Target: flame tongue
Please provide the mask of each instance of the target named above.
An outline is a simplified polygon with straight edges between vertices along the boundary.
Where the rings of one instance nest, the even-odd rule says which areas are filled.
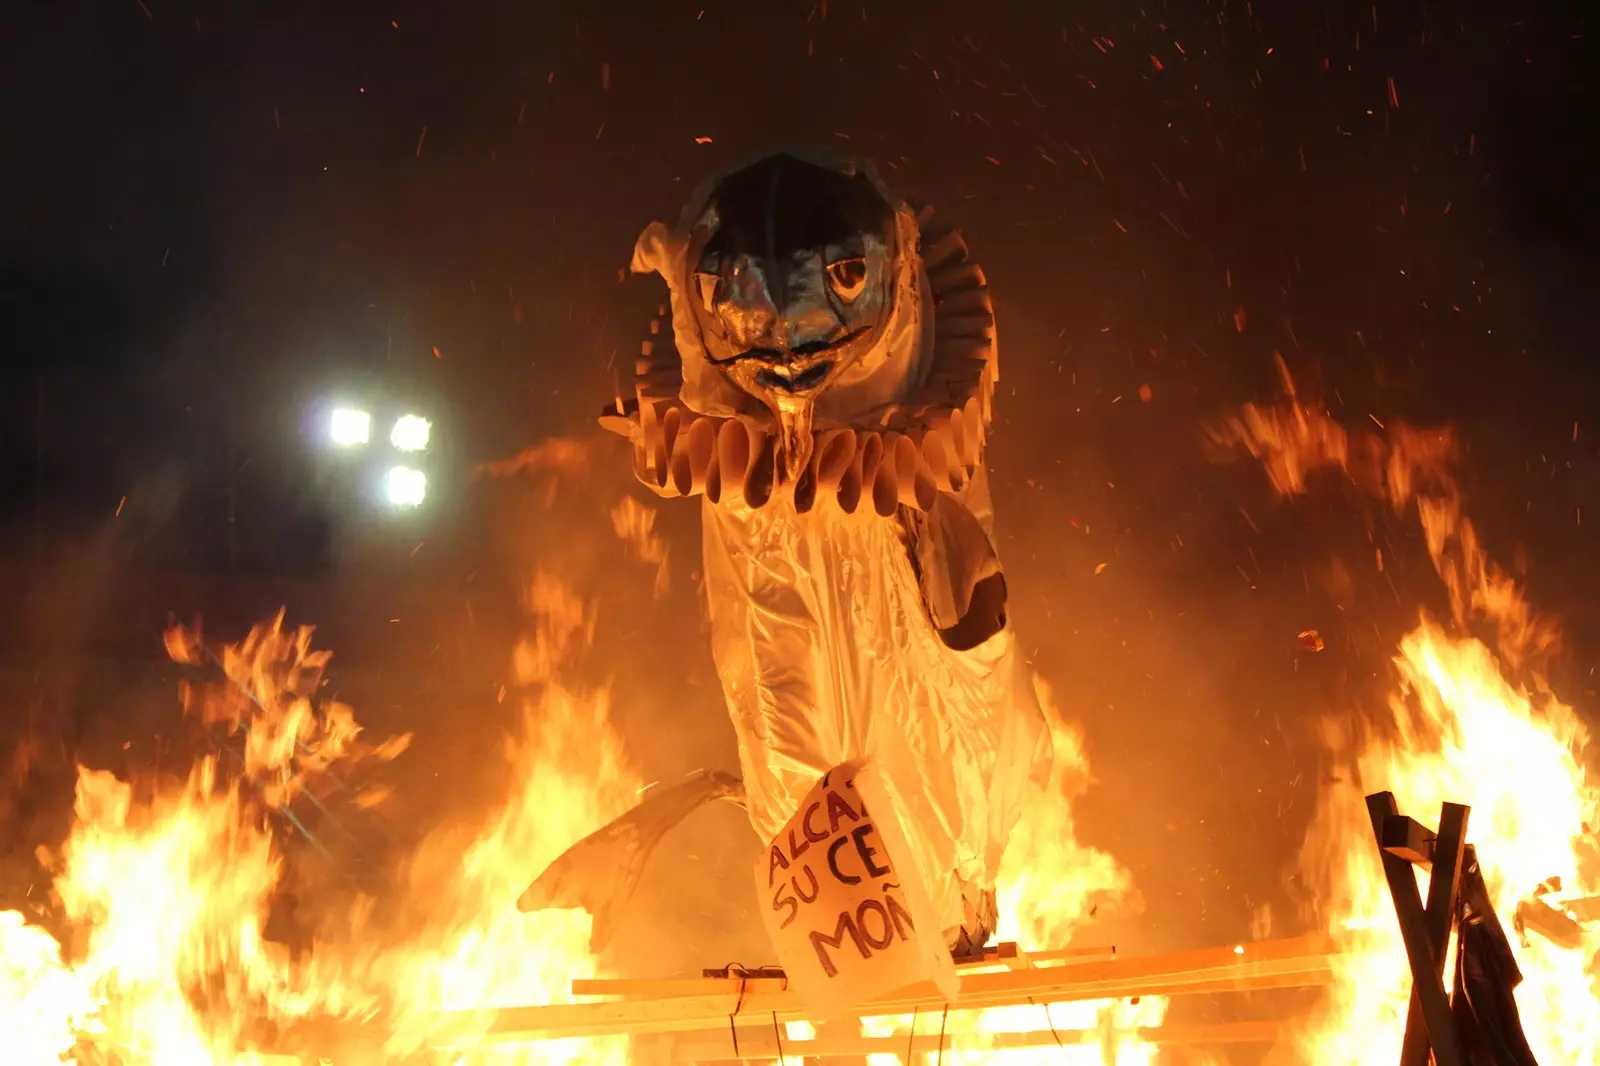
[[[1360,480],[1400,511],[1413,501],[1433,567],[1450,595],[1455,633],[1426,616],[1401,642],[1394,660],[1396,679],[1383,729],[1329,731],[1359,785],[1324,793],[1300,857],[1304,879],[1317,890],[1328,926],[1335,934],[1363,931],[1351,950],[1337,957],[1330,997],[1315,1022],[1292,1038],[1298,1059],[1316,1066],[1395,1060],[1406,1021],[1410,971],[1360,793],[1393,790],[1400,811],[1431,824],[1446,800],[1472,806],[1469,839],[1475,845],[1493,905],[1505,930],[1516,928],[1519,912],[1557,877],[1567,898],[1600,896],[1600,873],[1580,855],[1600,814],[1600,791],[1585,775],[1589,734],[1578,716],[1550,693],[1540,671],[1556,644],[1555,627],[1528,604],[1517,581],[1490,560],[1461,506],[1461,494],[1449,471],[1449,437],[1390,423],[1381,438],[1363,440],[1297,397],[1284,371],[1288,401],[1274,408],[1247,407],[1212,432],[1213,443],[1246,451],[1261,460],[1281,495],[1305,493],[1307,475],[1317,468],[1382,472]],[[1600,932],[1594,925],[1579,926],[1563,941],[1533,931],[1513,942],[1523,980],[1515,992],[1524,1031],[1539,1063],[1591,1063],[1600,1044],[1600,1001],[1594,993]],[[1492,635],[1488,642],[1462,635],[1476,628]]]

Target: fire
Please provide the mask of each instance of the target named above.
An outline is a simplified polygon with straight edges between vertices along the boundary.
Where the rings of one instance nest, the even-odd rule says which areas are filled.
[[[1050,728],[1054,749],[1052,772],[1044,793],[1029,805],[1009,841],[1001,869],[997,899],[1000,922],[997,938],[1015,942],[1025,952],[1066,947],[1100,906],[1126,902],[1133,892],[1131,875],[1110,854],[1079,842],[1071,803],[1083,793],[1090,776],[1081,730],[1063,717],[1046,680],[1035,676],[1035,689]],[[932,1038],[942,1030],[951,1037],[952,1051],[911,1056],[883,1053],[868,1056],[874,1066],[893,1066],[904,1061],[949,1062],[958,1066],[1029,1066],[1066,1063],[1070,1066],[1151,1066],[1159,1050],[1139,1033],[1162,1025],[1170,1002],[1164,997],[1144,997],[1137,1001],[1097,1000],[952,1012],[943,1018],[902,1016],[863,1018],[862,1032],[873,1037],[903,1037],[913,1033]]]
[[[504,747],[506,799],[478,822],[442,828],[405,860],[396,883],[399,913],[383,916],[367,897],[320,924],[317,942],[298,954],[268,936],[268,915],[281,890],[292,838],[310,835],[295,813],[344,789],[357,811],[381,807],[385,790],[345,786],[360,767],[397,758],[410,738],[368,744],[351,708],[321,695],[328,653],[313,650],[309,628],[286,629],[282,615],[211,657],[197,632],[174,628],[166,637],[174,660],[221,669],[222,681],[185,687],[184,706],[220,747],[180,781],[126,781],[104,771],[80,770],[70,837],[46,857],[53,876],[50,930],[15,912],[0,913],[0,1031],[10,1062],[94,1066],[244,1066],[285,1050],[381,1062],[444,1047],[461,1064],[627,1063],[633,1054],[626,1037],[508,1045],[491,1034],[501,1010],[571,1001],[570,980],[601,975],[583,912],[518,913],[514,902],[529,880],[568,846],[633,805],[641,788],[613,725],[608,690],[573,684],[568,669],[594,636],[595,608],[558,577],[538,573],[523,598],[529,629],[511,656],[522,721]],[[1213,432],[1213,443],[1256,455],[1282,495],[1304,493],[1317,470],[1333,468],[1416,520],[1451,607],[1447,622],[1424,615],[1395,651],[1395,685],[1384,722],[1326,733],[1354,783],[1325,793],[1300,858],[1304,879],[1315,887],[1325,928],[1345,941],[1325,1003],[1280,1049],[1296,1060],[1327,1066],[1396,1060],[1411,981],[1361,795],[1389,788],[1404,812],[1430,820],[1444,800],[1472,805],[1471,831],[1494,905],[1513,940],[1525,980],[1516,992],[1530,1044],[1546,1066],[1600,1062],[1599,930],[1565,913],[1577,899],[1600,896],[1600,868],[1590,851],[1600,792],[1586,776],[1590,737],[1574,711],[1550,690],[1543,672],[1559,635],[1483,548],[1451,475],[1452,437],[1396,425],[1356,434],[1299,398],[1286,372],[1287,404],[1245,409]],[[1083,740],[1039,682],[1057,756],[1047,790],[1014,832],[1000,879],[998,936],[1031,951],[1068,946],[1100,905],[1128,899],[1132,879],[1110,855],[1079,841],[1071,807],[1089,780]],[[1149,1066],[1157,1056],[1148,1031],[1164,1024],[1168,1001],[1149,997],[862,1020],[867,1035],[898,1040],[952,1034],[953,1051],[873,1054],[871,1061]],[[665,559],[648,511],[619,507],[612,525],[647,562]],[[816,1033],[797,1021],[786,1030],[795,1041]]]
[[[1121,901],[1132,892],[1131,875],[1110,854],[1079,842],[1071,805],[1083,793],[1091,778],[1081,730],[1062,716],[1048,682],[1036,676],[1033,684],[1051,732],[1054,760],[1043,802],[1029,805],[1011,838],[1003,861],[998,896],[1001,938],[1016,941],[1025,951],[1064,946],[1100,903]]]
[[[515,678],[524,690],[522,732],[507,741],[505,754],[514,774],[506,804],[462,849],[455,833],[427,842],[412,862],[405,888],[407,898],[428,900],[431,925],[422,937],[393,951],[379,966],[384,982],[395,990],[399,1030],[387,1049],[392,1053],[413,1050],[432,1034],[436,1011],[480,1011],[500,1007],[571,1002],[570,980],[597,975],[597,963],[588,949],[591,919],[581,911],[519,913],[513,904],[532,878],[570,845],[632,806],[642,783],[627,766],[620,737],[611,725],[608,691],[582,692],[563,683],[558,673],[593,632],[594,612],[568,586],[546,573],[531,582],[524,604],[533,622],[533,631],[514,651]],[[627,1063],[626,1038],[505,1046],[466,1061],[502,1064]],[[480,1034],[492,1018],[492,1009],[476,1020]],[[471,1030],[453,1042],[471,1046]]]
[[[571,843],[630,805],[640,785],[624,763],[605,691],[583,691],[563,683],[559,674],[592,633],[593,611],[560,582],[541,575],[525,598],[532,629],[515,654],[516,679],[524,691],[522,731],[505,745],[511,780],[508,799],[484,824],[439,834],[410,857],[403,883],[407,910],[394,929],[377,927],[370,900],[358,898],[339,935],[298,956],[267,937],[268,916],[283,873],[290,826],[310,836],[295,814],[298,799],[326,798],[360,763],[393,759],[406,748],[408,736],[366,746],[350,707],[318,697],[328,653],[311,650],[311,629],[285,629],[281,615],[214,657],[225,681],[184,687],[184,706],[225,753],[200,759],[183,782],[127,782],[103,771],[80,770],[72,833],[50,861],[61,940],[16,912],[0,912],[0,1036],[7,1040],[7,1061],[29,1066],[69,1062],[92,1066],[234,1066],[262,1062],[282,1047],[384,1060],[442,1041],[465,1051],[464,1063],[626,1062],[625,1039],[472,1049],[499,1007],[569,1000],[568,981],[597,972],[588,944],[589,918],[581,913],[519,914],[514,902],[533,874]],[[207,658],[198,633],[175,628],[166,635],[174,660],[199,665]],[[350,797],[357,809],[381,805],[383,790],[369,788]],[[318,1020],[344,1019],[350,1029],[306,1028]],[[363,1037],[361,1022],[375,1022],[387,1039]]]
[[[1449,594],[1452,616],[1448,625],[1425,615],[1399,645],[1386,723],[1361,730],[1328,728],[1328,739],[1357,782],[1324,794],[1301,856],[1302,874],[1316,890],[1329,932],[1359,931],[1349,951],[1335,958],[1335,982],[1320,1014],[1289,1041],[1297,1059],[1326,1065],[1397,1060],[1412,981],[1362,795],[1384,789],[1394,792],[1400,811],[1431,822],[1445,800],[1472,806],[1467,838],[1475,844],[1492,902],[1511,939],[1525,981],[1515,990],[1524,1029],[1538,1061],[1547,1064],[1595,1063],[1600,1043],[1600,1000],[1595,987],[1600,930],[1566,920],[1567,935],[1553,938],[1519,920],[1543,907],[1562,925],[1562,900],[1600,895],[1600,868],[1581,859],[1600,815],[1600,790],[1588,779],[1589,734],[1572,709],[1549,690],[1542,668],[1557,645],[1556,628],[1529,605],[1516,581],[1490,559],[1463,508],[1460,490],[1450,474],[1451,437],[1398,426],[1359,439],[1298,398],[1285,368],[1282,372],[1289,401],[1277,409],[1248,408],[1212,433],[1215,444],[1243,448],[1262,460],[1280,494],[1304,493],[1308,474],[1320,467],[1336,467],[1401,510],[1413,504],[1434,567]]]
[[[1029,805],[1011,838],[1002,865],[998,903],[1001,939],[1014,941],[1025,951],[1065,947],[1100,905],[1122,903],[1133,893],[1131,874],[1108,853],[1079,842],[1071,805],[1088,786],[1090,775],[1081,729],[1064,718],[1046,681],[1035,676],[1035,688],[1049,726],[1055,755],[1043,802]],[[1150,1066],[1158,1049],[1140,1037],[1137,1030],[1161,1026],[1169,1003],[1165,997],[1145,997],[1136,1003],[1102,1000],[1023,1008],[999,1008],[980,1012],[977,1022],[980,1033],[1037,1032],[1041,1027],[1064,1032],[1095,1032],[1095,1040],[1063,1049],[1054,1045],[962,1056],[955,1061],[973,1063],[989,1061],[1026,1066],[1063,1061],[1088,1066]]]
[[[264,936],[268,910],[283,867],[264,815],[285,808],[295,794],[335,764],[347,765],[358,754],[390,758],[405,746],[402,738],[383,749],[358,751],[356,726],[346,707],[313,700],[327,656],[310,652],[310,630],[285,631],[280,617],[224,651],[220,662],[228,682],[185,691],[186,703],[237,764],[225,771],[216,756],[199,759],[185,781],[132,783],[103,771],[79,770],[73,832],[51,861],[58,916],[70,934],[66,951],[14,911],[0,916],[0,984],[25,990],[8,1001],[6,1022],[24,1063],[99,1062],[196,1064],[231,1063],[266,1039],[273,1027],[312,1013],[342,1015],[362,1007],[362,995],[293,965],[288,949]],[[197,662],[198,639],[174,631],[167,640],[182,661]],[[228,747],[242,733],[243,752]]]
[[[87,981],[64,965],[59,944],[44,930],[26,923],[17,911],[0,912],[0,1039],[23,1064],[58,1063],[71,1052],[78,1038],[77,1034],[91,1022],[97,1006]]]
[[[657,599],[666,594],[669,582],[668,551],[667,545],[655,527],[656,512],[640,503],[633,496],[624,496],[611,512],[613,527],[617,536],[641,562],[653,564],[657,567],[653,593]]]
[[[73,967],[73,975],[95,991],[103,1033],[91,1043],[110,1046],[135,1060],[201,1064],[231,1060],[231,1049],[249,1046],[248,1014],[228,1008],[254,1006],[263,1019],[291,1017],[297,1010],[284,950],[266,941],[263,932],[268,903],[281,869],[267,834],[246,817],[237,784],[219,789],[214,759],[205,759],[196,768],[183,788],[160,792],[148,803],[134,804],[132,785],[104,772],[81,771],[77,791],[77,827],[63,849],[61,873],[54,885],[68,923],[86,932],[85,957]]]

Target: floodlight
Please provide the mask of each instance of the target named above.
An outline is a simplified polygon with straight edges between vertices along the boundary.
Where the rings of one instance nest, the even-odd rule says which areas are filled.
[[[427,487],[427,477],[422,471],[407,466],[394,466],[388,472],[385,485],[385,497],[390,505],[398,507],[419,507],[425,498]]]
[[[333,443],[342,447],[364,445],[369,441],[371,417],[368,412],[351,408],[339,408],[332,411],[329,425],[330,437]]]
[[[391,444],[397,449],[406,452],[416,452],[426,449],[429,442],[431,423],[425,418],[412,414],[406,414],[395,422],[390,435]]]

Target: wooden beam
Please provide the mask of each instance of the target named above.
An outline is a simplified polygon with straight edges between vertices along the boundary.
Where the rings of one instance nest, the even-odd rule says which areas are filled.
[[[962,1010],[1033,1003],[1253,990],[1318,985],[1330,980],[1331,939],[1308,937],[1160,956],[1009,971],[962,974],[959,1001],[950,1008]],[[741,991],[738,979],[672,979],[668,995],[579,1003],[440,1014],[432,1043],[437,1046],[464,1041],[508,1042],[723,1028],[738,1016],[783,1021],[807,1019],[807,1005],[779,979],[746,980]],[[930,981],[889,995],[860,1008],[859,1016],[895,1015],[944,1010],[947,1005]]]
[[[1383,851],[1425,868],[1431,866],[1437,844],[1437,835],[1431,830],[1407,816],[1395,814],[1384,818],[1380,845]]]
[[[919,1017],[916,1032],[884,1037],[854,1036],[819,1037],[803,1040],[779,1039],[770,1025],[739,1028],[737,1051],[727,1030],[682,1038],[672,1044],[671,1055],[675,1062],[702,1064],[744,1062],[770,1063],[780,1057],[808,1062],[838,1058],[858,1059],[869,1054],[899,1055],[975,1049],[1002,1051],[1098,1043],[1104,1037],[1100,1030],[1057,1029],[1052,1033],[1041,1009],[1041,1029],[1030,1032],[988,1034],[981,1044],[977,1034],[946,1032],[941,1041],[938,1031],[938,1015]],[[1215,1046],[1275,1042],[1289,1025],[1275,1020],[1231,1023],[1163,1026],[1129,1031],[1128,1038],[1159,1046]]]
[[[742,985],[747,990],[759,987],[784,987],[785,979],[782,969],[765,967],[746,971],[741,979],[737,969],[707,970],[702,977],[652,978],[592,978],[574,979],[569,986],[574,997],[647,997],[652,998],[719,993],[736,994]],[[956,965],[958,972],[971,971],[987,967],[1004,966],[1008,969],[1026,969],[1030,966],[1065,965],[1110,961],[1117,959],[1116,947],[1099,947],[1060,949],[1022,953],[1015,943],[1004,943],[990,949],[983,958],[966,960]]]
[[[1036,968],[1037,963],[1030,953],[1023,951],[1013,943],[1000,945],[999,960],[1010,970],[1024,970]]]
[[[1443,803],[1438,828],[1431,847],[1431,874],[1424,923],[1435,968],[1434,977],[1442,986],[1446,954],[1455,918],[1470,808],[1459,804]],[[1404,1066],[1428,1066],[1429,1040],[1418,986],[1414,983],[1410,997],[1401,1061]]]
[[[1600,921],[1600,897],[1588,897],[1562,901],[1556,904],[1557,909],[1561,910],[1572,920],[1580,924],[1585,924]]]
[[[1411,863],[1385,849],[1385,821],[1398,814],[1393,793],[1384,792],[1369,795],[1366,799],[1375,841],[1396,912],[1425,1026],[1427,1039],[1420,1062],[1402,1056],[1401,1066],[1427,1066],[1427,1049],[1431,1045],[1436,1066],[1463,1066],[1458,1035],[1441,979],[1442,962],[1434,956],[1419,890]],[[1403,1056],[1416,1053],[1413,1042],[1409,1037],[1403,1049]]]

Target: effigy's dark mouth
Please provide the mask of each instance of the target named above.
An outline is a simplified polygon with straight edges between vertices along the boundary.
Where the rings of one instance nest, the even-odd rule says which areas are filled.
[[[798,394],[810,391],[820,386],[825,381],[835,365],[832,360],[825,360],[814,364],[791,376],[785,367],[779,366],[763,369],[756,374],[755,382],[765,388],[783,391],[793,394]]]

